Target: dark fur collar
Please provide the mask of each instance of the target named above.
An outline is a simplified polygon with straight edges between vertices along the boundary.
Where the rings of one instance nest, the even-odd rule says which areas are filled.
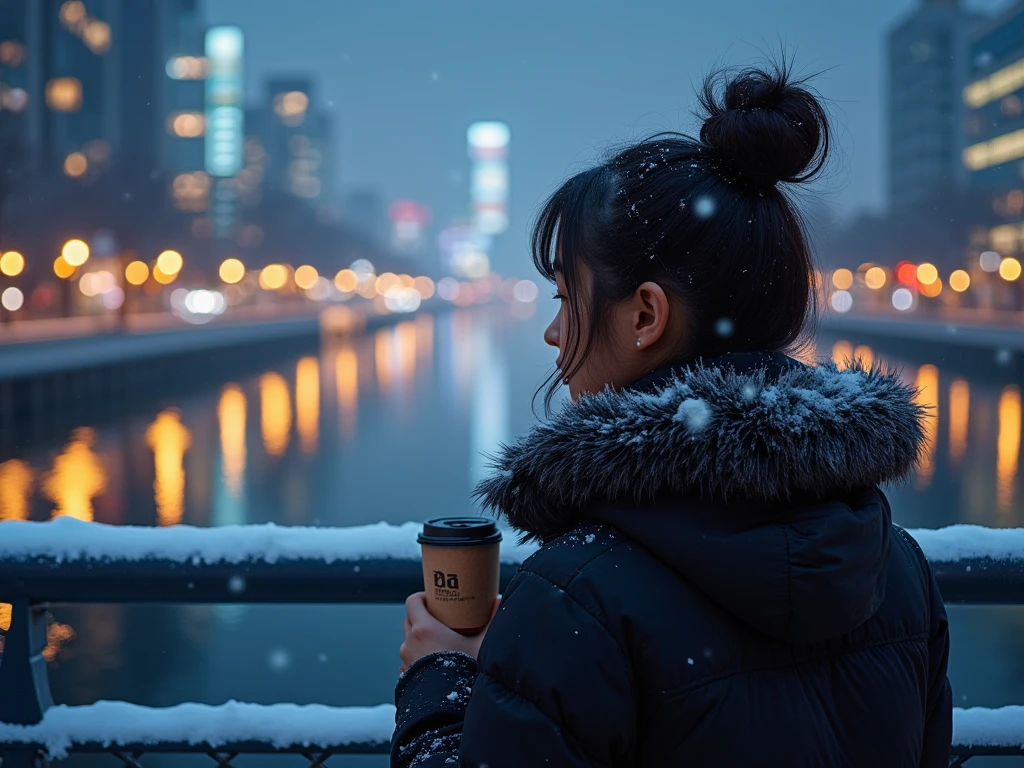
[[[809,497],[815,498],[901,479],[914,468],[924,437],[924,408],[915,402],[914,390],[900,381],[897,374],[876,366],[866,369],[858,364],[842,372],[831,362],[815,367],[739,370],[727,365],[700,364],[673,372],[659,387],[610,391],[580,399],[493,456],[495,473],[477,487],[476,494],[486,508],[496,511],[531,540],[561,533],[581,518],[580,511],[595,503],[699,494],[727,500],[748,500],[771,503]]]

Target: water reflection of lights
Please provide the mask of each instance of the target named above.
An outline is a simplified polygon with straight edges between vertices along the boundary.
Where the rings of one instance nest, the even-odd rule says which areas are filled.
[[[6,632],[10,629],[12,614],[12,605],[7,603],[0,603],[0,631]],[[0,643],[0,650],[2,650],[2,643]]]
[[[349,347],[344,347],[336,354],[335,365],[337,395],[343,439],[348,440],[354,436],[358,404],[358,359],[354,350]]]
[[[1019,388],[1011,385],[1004,388],[1000,397],[998,408],[997,473],[997,508],[1000,515],[1005,515],[1011,511],[1016,489],[1021,432],[1021,400]]]
[[[433,352],[433,342],[435,330],[434,316],[431,314],[421,314],[416,317],[414,322],[416,333],[416,346],[418,363],[428,368],[432,362]]]
[[[31,491],[33,476],[32,468],[26,462],[16,459],[12,459],[0,464],[0,521],[7,520],[27,520],[29,513],[29,498]]]
[[[284,454],[290,441],[292,415],[289,391],[286,381],[280,374],[271,372],[260,376],[261,417],[261,428],[265,451],[272,456],[280,456]]]
[[[949,444],[950,460],[954,466],[959,466],[962,461],[966,451],[968,435],[970,396],[969,385],[966,380],[959,378],[954,380],[950,386],[949,397]]]
[[[391,358],[391,329],[380,329],[375,336],[374,357],[378,387],[382,394],[390,395],[393,389],[393,366]]]
[[[915,382],[915,386],[918,390],[917,403],[927,409],[924,421],[924,443],[921,450],[917,476],[918,483],[922,487],[926,487],[931,481],[935,468],[935,445],[938,428],[939,411],[938,394],[938,370],[935,365],[927,364],[919,368]]]
[[[107,484],[107,473],[98,456],[92,449],[95,443],[95,432],[88,428],[79,428],[74,431],[70,440],[60,455],[55,458],[51,471],[44,476],[42,483],[43,493],[56,504],[52,517],[68,516],[89,522],[94,519],[92,500],[105,491]]]
[[[180,523],[183,515],[185,483],[185,472],[183,464],[184,455],[191,446],[191,432],[182,424],[179,412],[173,409],[169,409],[160,413],[146,431],[146,441],[154,454],[154,491],[158,521],[160,525],[166,526]]]
[[[848,366],[849,361],[853,359],[853,347],[849,342],[840,340],[836,342],[833,346],[831,355],[833,360],[839,368],[844,368]]]
[[[855,348],[853,355],[854,359],[859,360],[864,367],[870,367],[874,360],[873,350],[868,345],[860,345]]]
[[[70,625],[61,623],[54,620],[51,618],[47,626],[46,638],[47,636],[47,644],[42,651],[42,655],[46,661],[51,662],[55,660],[63,645],[76,637],[76,633]]]
[[[416,326],[411,322],[402,322],[395,327],[394,338],[398,353],[398,375],[404,392],[407,396],[411,393],[414,383],[416,367],[417,337]]]
[[[237,499],[241,494],[247,458],[246,431],[247,408],[246,398],[240,387],[235,384],[227,384],[222,391],[218,407],[218,415],[223,463],[223,475],[228,492]]]
[[[301,450],[306,453],[314,453],[317,448],[319,436],[320,383],[319,374],[319,360],[314,357],[304,357],[298,361],[296,372],[296,401],[297,423]]]

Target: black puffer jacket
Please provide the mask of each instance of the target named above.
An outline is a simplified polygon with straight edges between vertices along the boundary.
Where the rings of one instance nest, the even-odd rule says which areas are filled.
[[[510,583],[477,661],[461,654],[436,654],[419,660],[399,682],[392,766],[808,766],[947,766],[951,736],[951,692],[946,676],[948,639],[946,615],[926,561],[912,538],[891,522],[889,504],[876,485],[903,477],[913,466],[923,434],[911,391],[895,377],[876,370],[810,369],[782,356],[733,356],[647,379],[631,390],[581,399],[504,451],[496,475],[481,487],[482,498],[528,536],[544,542]]]

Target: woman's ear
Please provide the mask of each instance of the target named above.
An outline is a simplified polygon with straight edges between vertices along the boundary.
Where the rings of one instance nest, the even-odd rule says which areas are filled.
[[[662,338],[669,326],[669,321],[672,308],[668,296],[658,283],[648,281],[643,283],[637,288],[631,301],[631,309],[630,318],[638,349],[646,349],[655,344]]]

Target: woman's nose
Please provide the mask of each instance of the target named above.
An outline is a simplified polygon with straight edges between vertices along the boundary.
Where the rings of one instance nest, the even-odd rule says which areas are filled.
[[[545,330],[543,336],[545,342],[550,346],[558,348],[560,339],[559,332],[559,319],[557,315],[556,316]]]

